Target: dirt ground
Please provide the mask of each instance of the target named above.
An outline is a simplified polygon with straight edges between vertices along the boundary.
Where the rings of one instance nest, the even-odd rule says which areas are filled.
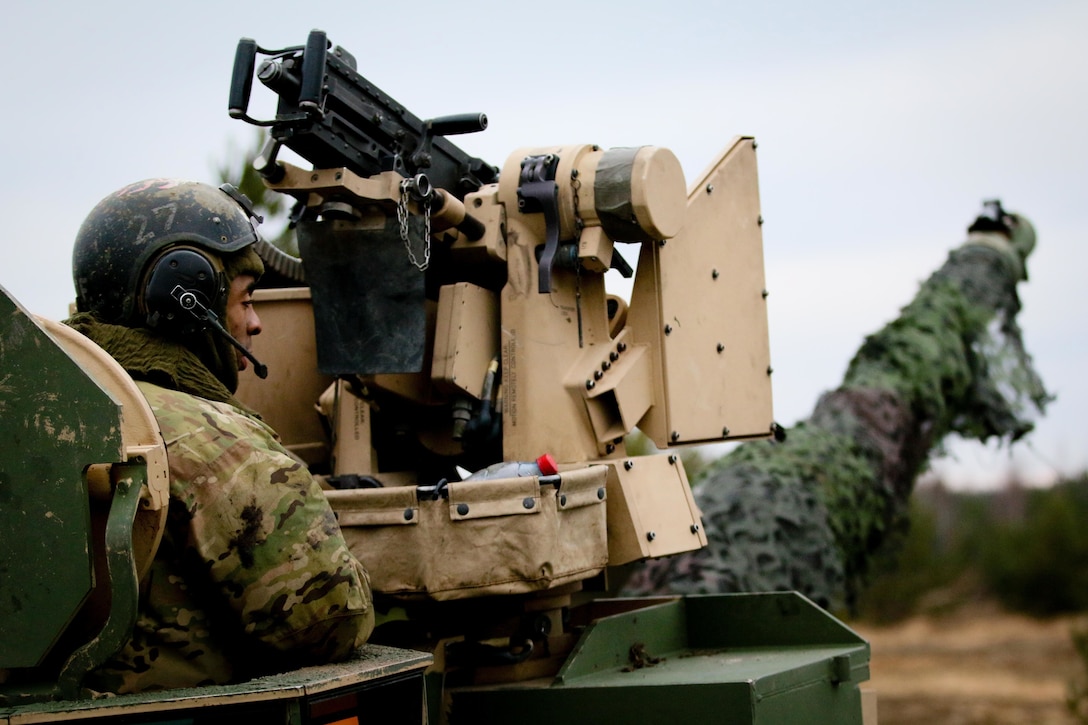
[[[1085,675],[1072,646],[1070,633],[1075,623],[1085,620],[1069,617],[1041,621],[1006,613],[991,605],[971,605],[941,616],[919,616],[892,626],[872,626],[857,622],[850,625],[871,643],[872,651],[870,687],[877,691],[879,725],[992,725],[1075,725],[1075,720],[1064,705],[1070,682]]]

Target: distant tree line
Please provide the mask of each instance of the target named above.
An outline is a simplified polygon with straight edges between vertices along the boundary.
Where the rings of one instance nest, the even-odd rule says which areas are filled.
[[[859,601],[859,615],[877,621],[893,621],[921,611],[936,612],[974,597],[992,597],[1009,610],[1039,617],[1088,611],[1088,472],[1043,489],[1029,488],[1013,480],[1000,490],[982,493],[953,491],[939,484],[919,487],[911,501],[910,527],[896,558],[883,563],[884,574],[878,575]]]

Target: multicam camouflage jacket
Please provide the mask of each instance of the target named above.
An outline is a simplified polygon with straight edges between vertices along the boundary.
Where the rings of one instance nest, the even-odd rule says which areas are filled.
[[[162,542],[146,580],[142,583],[139,616],[131,640],[88,681],[93,690],[118,693],[231,682],[279,670],[343,659],[366,641],[375,622],[367,571],[349,552],[330,507],[309,472],[279,445],[271,428],[231,406],[142,382],[140,387],[154,411],[167,447],[171,478],[169,515]]]

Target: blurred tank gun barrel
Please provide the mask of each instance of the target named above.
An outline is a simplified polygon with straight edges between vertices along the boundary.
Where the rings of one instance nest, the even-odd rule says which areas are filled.
[[[809,418],[797,424],[782,442],[748,442],[710,465],[695,482],[695,499],[701,510],[709,543],[704,549],[646,563],[626,583],[627,594],[799,590],[825,607],[851,604],[866,583],[876,555],[893,541],[906,522],[908,502],[916,479],[945,436],[954,433],[968,439],[1016,441],[1032,429],[1031,415],[1043,412],[1050,399],[1024,348],[1016,317],[1021,308],[1016,286],[1027,277],[1025,262],[1035,246],[1035,230],[1026,218],[1006,212],[999,201],[991,200],[968,229],[968,238],[926,282],[900,316],[866,339],[851,361],[840,387],[821,396]]]

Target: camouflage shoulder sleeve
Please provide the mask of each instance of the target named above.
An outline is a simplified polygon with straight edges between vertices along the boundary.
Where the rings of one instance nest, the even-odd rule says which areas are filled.
[[[316,663],[344,658],[364,642],[373,628],[374,616],[368,575],[362,565],[350,554],[328,502],[307,470],[281,446],[271,428],[233,407],[145,383],[139,383],[159,422],[167,446],[171,477],[171,499],[188,515],[187,556],[206,571],[213,589],[237,616],[244,633],[277,650]]]

